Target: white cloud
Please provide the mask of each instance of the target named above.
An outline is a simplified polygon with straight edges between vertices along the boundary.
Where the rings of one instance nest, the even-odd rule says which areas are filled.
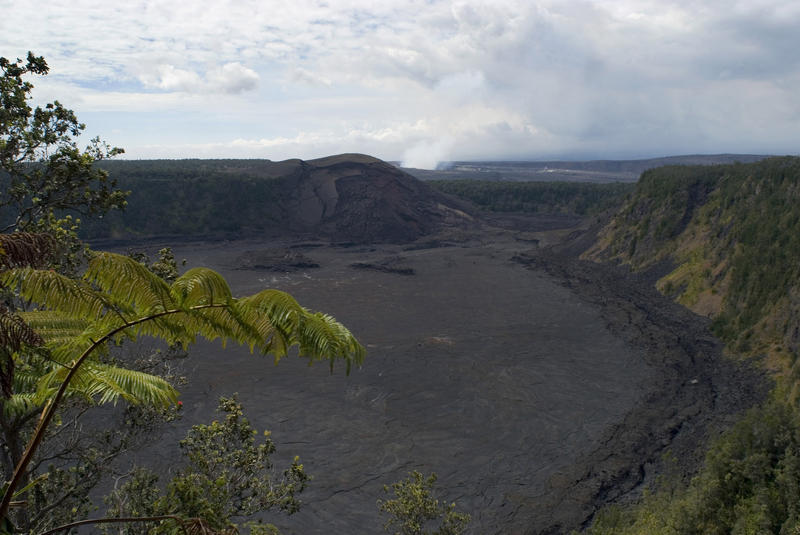
[[[145,87],[162,89],[168,91],[196,92],[200,90],[204,83],[202,79],[197,73],[187,70],[179,69],[172,65],[166,65],[162,64],[157,66],[150,72],[139,76],[139,80],[143,83]]]
[[[159,0],[99,4],[91,0],[32,0],[15,4],[1,0],[0,47],[4,55],[23,57],[28,49],[45,56],[53,69],[50,78],[34,82],[43,93],[66,102],[76,98],[78,111],[141,113],[172,109],[159,132],[175,137],[161,145],[190,148],[181,141],[179,125],[214,108],[219,126],[188,132],[183,136],[207,136],[206,151],[235,150],[215,136],[239,127],[242,139],[290,140],[278,145],[304,155],[318,150],[376,152],[397,160],[416,147],[443,146],[442,157],[537,156],[562,152],[592,152],[594,156],[646,153],[743,150],[785,152],[800,135],[795,87],[800,75],[796,30],[800,23],[800,8],[793,0],[711,0],[699,3],[686,0],[406,0],[376,3],[369,0],[314,1],[240,0],[222,3],[199,0],[186,5]],[[132,125],[116,125],[124,134]],[[770,128],[760,127],[768,116]]]
[[[234,94],[253,90],[257,87],[259,80],[259,76],[255,71],[244,66],[238,62],[231,62],[223,65],[209,72],[207,76],[209,85],[225,93],[232,93]]]
[[[323,76],[317,74],[307,69],[301,67],[297,67],[292,70],[291,81],[302,84],[306,84],[314,86],[321,86],[330,87],[332,84],[331,80]]]
[[[178,68],[170,64],[162,64],[146,68],[137,76],[145,88],[154,88],[166,91],[174,91],[192,93],[225,93],[234,94],[253,90],[258,86],[259,77],[257,73],[238,62],[230,62],[210,70],[203,76],[194,71]]]

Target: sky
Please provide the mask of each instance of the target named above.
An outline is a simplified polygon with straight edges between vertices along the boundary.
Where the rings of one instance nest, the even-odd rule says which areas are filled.
[[[85,139],[96,136],[126,150],[125,158],[226,158],[307,159],[346,152],[359,152],[425,169],[450,160],[610,159],[717,153],[798,154],[800,143],[800,3],[795,0],[604,0],[600,1],[464,0],[290,0],[174,1],[0,0],[0,56],[23,59],[29,50],[46,58],[51,74],[31,79],[37,104],[57,99],[86,123]]]

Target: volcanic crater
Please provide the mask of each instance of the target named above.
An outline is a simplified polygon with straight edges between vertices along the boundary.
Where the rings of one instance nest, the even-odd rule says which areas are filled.
[[[581,261],[577,255],[591,243],[593,229],[578,218],[486,216],[473,207],[439,193],[382,161],[359,155],[345,155],[312,161],[283,163],[295,173],[286,232],[232,241],[170,242],[178,259],[215,268],[227,278],[237,296],[270,287],[288,291],[307,307],[332,314],[350,328],[368,350],[366,363],[349,374],[289,357],[273,367],[271,359],[251,355],[245,350],[204,343],[191,349],[186,374],[190,383],[181,389],[185,417],[141,456],[167,466],[180,461],[175,443],[190,425],[211,420],[218,396],[237,392],[253,425],[272,431],[282,459],[298,455],[313,478],[299,514],[266,517],[287,533],[380,533],[383,521],[374,502],[384,497],[383,486],[404,477],[409,471],[436,472],[445,497],[473,516],[468,533],[565,533],[585,525],[602,504],[635,496],[659,472],[661,455],[671,449],[685,474],[695,469],[705,441],[766,392],[764,378],[746,366],[725,359],[705,320],[656,293],[648,274],[631,275],[624,268]]]

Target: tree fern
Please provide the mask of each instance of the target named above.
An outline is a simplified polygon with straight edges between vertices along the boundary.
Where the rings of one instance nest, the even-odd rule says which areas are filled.
[[[336,360],[344,360],[348,374],[353,364],[361,365],[365,351],[347,328],[330,316],[311,312],[301,306],[287,293],[268,289],[250,297],[234,298],[227,283],[221,275],[207,268],[192,268],[170,285],[132,258],[110,253],[98,253],[93,256],[82,279],[70,279],[52,271],[27,268],[13,269],[0,274],[0,282],[40,308],[25,315],[25,319],[40,332],[48,356],[37,379],[34,401],[47,401],[37,428],[26,451],[6,489],[0,509],[0,519],[7,516],[9,503],[62,398],[70,391],[101,402],[123,399],[134,403],[169,404],[176,400],[176,392],[161,378],[104,364],[97,358],[110,344],[144,335],[160,338],[170,343],[190,344],[199,336],[211,340],[233,341],[264,353],[271,353],[278,360],[286,355],[290,347],[296,346],[300,355],[313,361],[328,359],[332,368]],[[25,400],[21,398],[14,403],[22,404]]]

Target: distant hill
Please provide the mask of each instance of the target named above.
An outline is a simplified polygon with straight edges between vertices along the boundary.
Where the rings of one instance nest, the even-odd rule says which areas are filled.
[[[715,332],[736,352],[748,355],[769,355],[769,365],[776,369],[792,367],[791,377],[800,377],[800,361],[796,358],[800,345],[800,157],[767,158],[755,163],[706,166],[668,166],[646,171],[632,194],[611,222],[601,231],[599,240],[585,256],[597,260],[616,260],[640,271],[659,266],[670,266],[658,283],[659,289],[698,313],[714,318]]]
[[[636,182],[643,171],[667,165],[709,165],[731,163],[750,163],[769,157],[764,155],[732,154],[721,154],[717,155],[687,155],[638,160],[547,161],[465,162],[458,161],[445,163],[440,170],[426,170],[409,168],[402,168],[408,173],[422,180],[480,180],[503,181],[558,181],[581,182]]]
[[[106,161],[99,164],[116,178],[121,188],[131,190],[127,211],[108,214],[103,220],[85,222],[83,229],[86,236],[93,239],[106,238],[120,239],[159,236],[239,237],[260,234],[306,234],[344,242],[407,242],[450,225],[468,224],[471,220],[466,205],[437,191],[393,166],[373,157],[359,154],[344,154],[308,161],[296,159],[277,162],[266,160],[190,160]]]

